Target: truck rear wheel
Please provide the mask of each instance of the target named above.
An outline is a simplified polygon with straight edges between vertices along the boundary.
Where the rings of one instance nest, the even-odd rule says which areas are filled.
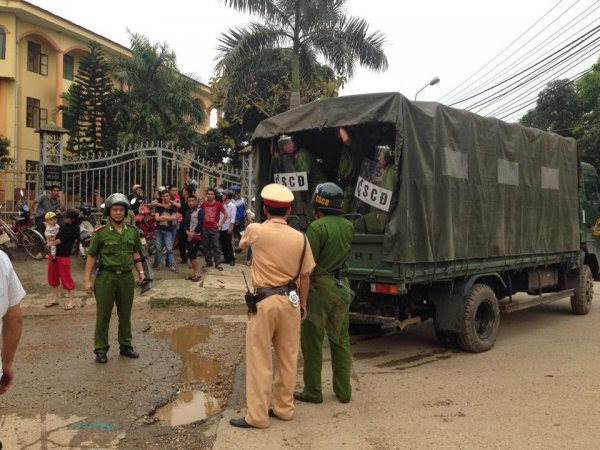
[[[573,314],[580,315],[588,314],[590,310],[593,297],[593,278],[591,270],[589,266],[583,265],[576,280],[575,279],[573,284],[574,294],[571,298],[571,305]]]
[[[487,351],[494,346],[498,331],[500,320],[500,314],[498,301],[494,292],[487,284],[475,283],[464,301],[464,311],[462,327],[462,332],[458,333],[458,343],[461,349],[465,351],[476,353]]]
[[[460,348],[458,341],[457,333],[440,329],[437,320],[434,319],[434,330],[437,338],[440,344],[444,347],[452,349],[456,349]]]

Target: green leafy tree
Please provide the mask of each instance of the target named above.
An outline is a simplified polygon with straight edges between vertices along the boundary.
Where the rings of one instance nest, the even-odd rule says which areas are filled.
[[[237,10],[257,15],[262,18],[263,22],[251,22],[247,27],[230,29],[219,38],[219,59],[216,69],[216,75],[229,77],[229,96],[233,98],[245,92],[252,83],[259,79],[256,72],[274,60],[289,60],[290,95],[289,104],[292,109],[301,103],[301,85],[309,82],[318,71],[317,57],[321,57],[334,71],[336,75],[351,78],[357,64],[375,70],[387,70],[388,63],[382,48],[385,41],[385,35],[379,31],[369,34],[368,24],[364,19],[348,16],[345,9],[346,0],[222,0],[225,4]]]
[[[10,140],[4,136],[0,135],[0,170],[6,169],[13,161],[13,159],[9,157]]]
[[[119,143],[126,144],[136,141],[158,141],[169,142],[186,147],[192,146],[197,136],[197,130],[204,117],[204,106],[196,92],[197,81],[180,73],[177,68],[175,53],[171,51],[166,43],[151,43],[147,37],[137,34],[130,34],[132,58],[123,58],[116,62],[114,77],[124,85],[124,90],[119,92],[118,99],[119,103],[117,120],[119,131]]]
[[[116,145],[116,133],[114,119],[115,95],[110,73],[111,67],[97,42],[91,41],[88,45],[89,51],[81,59],[75,81],[63,96],[64,103],[60,108],[63,112],[64,122],[69,133],[68,147],[71,151],[78,152],[91,151],[95,153],[107,149],[113,149]]]
[[[224,130],[219,128],[211,128],[204,134],[199,135],[199,138],[195,147],[197,148],[196,156],[199,158],[206,159],[217,163],[222,162],[227,159],[230,163],[236,167],[240,165],[240,159],[234,150],[236,146],[235,140],[226,134]]]
[[[537,102],[535,108],[530,110],[521,118],[520,123],[523,125],[557,133],[567,137],[575,137],[575,128],[580,119],[582,109],[582,105],[577,93],[574,83],[567,79],[555,80],[547,84],[545,88],[539,93]]]
[[[232,78],[227,74],[211,79],[211,93],[214,106],[222,112],[224,118],[218,123],[229,134],[240,140],[247,140],[258,124],[262,120],[287,110],[291,85],[289,74],[290,56],[284,53],[280,58],[272,60],[266,65],[256,70],[256,78],[249,83],[243,91],[234,96],[230,95]],[[303,103],[323,98],[336,97],[345,80],[343,77],[337,76],[331,68],[325,65],[318,64],[310,80],[302,84],[301,97]]]
[[[592,68],[592,70],[577,81],[577,93],[581,103],[581,114],[580,119],[574,130],[576,136],[578,140],[578,147],[582,159],[600,169],[600,64],[596,63]]]

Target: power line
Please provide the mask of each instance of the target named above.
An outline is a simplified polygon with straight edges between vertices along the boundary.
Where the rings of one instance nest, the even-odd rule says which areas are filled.
[[[505,114],[498,118],[501,120],[505,120],[507,117],[511,117],[525,108],[531,105],[536,103],[538,99],[537,95],[536,98],[531,101],[517,105],[517,106],[509,111]],[[577,74],[575,77],[569,80],[560,86],[561,87],[565,86],[576,81],[594,69],[590,68]]]
[[[483,107],[493,101],[501,98],[530,83],[561,65],[574,58],[591,47],[600,42],[600,38],[596,38],[592,42],[588,43],[583,47],[579,49],[574,53],[556,61],[558,58],[548,62],[539,68],[534,72],[525,76],[491,95],[472,104],[464,108],[465,109],[469,110],[480,107]],[[592,50],[584,54],[585,58],[599,46],[595,46]]]
[[[585,57],[589,56],[589,53],[581,57],[569,66],[561,71],[558,71],[545,78],[527,91],[521,93],[510,99],[506,99],[505,103],[493,110],[486,113],[486,115],[494,115],[503,114],[507,109],[511,107],[510,103],[518,101],[524,98],[533,99],[537,99],[539,94],[539,89],[550,81],[558,79],[570,70],[577,66]],[[583,72],[591,70],[586,68]],[[598,45],[593,51],[600,47]],[[578,74],[574,75],[578,77]]]
[[[485,89],[475,94],[450,104],[452,106],[462,103],[475,98],[500,86],[527,72],[543,63],[547,60],[555,56],[564,50],[566,50],[562,53],[566,53],[592,37],[597,32],[600,30],[600,26],[597,26],[580,37],[573,41],[572,41],[560,49],[548,56],[538,61],[521,71],[488,88]],[[515,84],[513,82],[509,87]]]
[[[445,98],[458,89],[470,80],[490,64],[503,53],[534,27],[556,8],[564,1],[560,0],[549,10],[539,19],[535,23],[529,27],[522,33],[513,41],[499,53],[490,60],[464,81],[440,98],[440,102]]]
[[[593,48],[569,64],[566,68],[562,67],[551,71],[550,76],[543,79],[538,83],[532,86],[528,90],[518,93],[519,89],[525,88],[526,83],[507,94],[514,96],[511,98],[499,98],[490,104],[482,107],[476,111],[482,115],[484,110],[488,109],[487,115],[495,115],[501,112],[506,107],[509,102],[517,101],[531,94],[537,97],[538,91],[541,86],[543,86],[550,80],[556,79],[575,67],[581,63],[600,48],[600,45],[595,45]],[[490,111],[489,110],[492,104],[504,100],[503,104]]]
[[[592,5],[588,7],[573,18],[556,31],[564,30],[561,33],[551,33],[552,39],[543,41],[544,45],[535,47],[531,49],[521,56],[515,61],[489,79],[472,86],[471,89],[464,95],[468,95],[485,85],[487,83],[492,83],[499,79],[513,68],[518,67],[528,56],[532,56],[538,54],[550,45],[550,44],[569,31],[573,30],[573,27],[591,16],[591,14],[600,8],[600,4],[596,1],[597,6]],[[567,37],[566,40],[571,38],[576,35],[582,30],[600,20],[599,18],[595,18],[589,23],[583,26]],[[557,44],[541,56],[546,56],[562,44]],[[526,43],[517,50],[511,56],[521,49],[535,38]],[[500,63],[494,67],[499,67]],[[507,58],[502,62],[506,62]],[[486,73],[491,73],[491,70]],[[448,99],[450,102],[452,99]]]
[[[570,70],[578,65],[583,60],[600,47],[600,44],[582,57],[578,59],[568,67],[559,73],[554,73],[526,91],[519,94],[515,97],[510,99],[505,99],[505,103],[493,110],[486,113],[485,114],[489,116],[495,116],[503,113],[506,109],[511,107],[510,102],[518,101],[526,97],[536,99],[538,98],[539,88],[547,84],[549,80],[554,80],[563,75]],[[487,108],[485,106],[476,112],[483,114],[483,110]],[[586,73],[593,69],[585,69]]]
[[[507,117],[507,112],[511,116],[517,113],[534,104],[538,101],[539,97],[539,92],[537,92],[532,95],[528,95],[524,101],[516,105],[512,104],[505,104],[501,107],[495,112],[488,114],[488,116],[500,117]],[[592,71],[594,69],[587,69],[577,74],[563,84],[558,87],[564,86],[577,80],[586,74]]]

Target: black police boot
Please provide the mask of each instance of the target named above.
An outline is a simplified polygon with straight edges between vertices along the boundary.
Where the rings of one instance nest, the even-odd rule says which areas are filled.
[[[234,419],[230,419],[229,423],[233,426],[241,428],[257,428],[253,426],[246,422],[245,418],[241,417],[243,418]]]
[[[96,356],[95,361],[98,363],[107,363],[107,357],[106,353],[96,353]]]
[[[120,355],[125,356],[131,358],[137,358],[140,356],[139,355],[132,347],[128,346],[129,347],[124,347],[120,349]]]
[[[295,399],[304,402],[317,404],[322,403],[323,400],[317,401],[309,398],[305,396],[305,394],[301,391],[297,391],[293,393],[294,400]]]

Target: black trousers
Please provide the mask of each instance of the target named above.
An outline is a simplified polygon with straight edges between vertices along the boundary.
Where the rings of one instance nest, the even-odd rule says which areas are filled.
[[[180,228],[178,232],[178,245],[179,249],[180,257],[183,263],[187,263],[188,259],[187,254],[187,245],[188,243],[187,236],[184,229]]]
[[[229,263],[234,262],[235,258],[234,257],[232,234],[229,234],[229,232],[220,230],[220,242],[224,260],[225,263]]]

